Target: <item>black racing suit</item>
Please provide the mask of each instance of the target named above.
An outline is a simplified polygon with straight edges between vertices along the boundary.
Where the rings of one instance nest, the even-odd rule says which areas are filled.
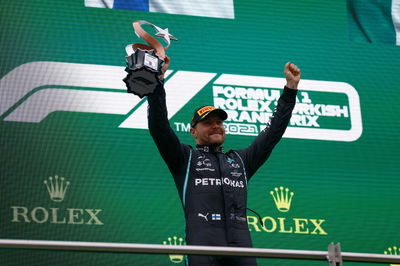
[[[197,145],[195,149],[188,145],[181,143],[169,124],[167,113],[164,88],[160,85],[156,90],[154,95],[148,97],[149,108],[148,113],[148,119],[149,129],[161,155],[173,176],[184,210],[186,222],[186,244],[191,245],[245,247],[252,247],[246,216],[247,194],[247,183],[257,170],[267,159],[287,128],[295,102],[297,90],[293,90],[285,87],[276,107],[273,115],[268,125],[255,139],[248,148],[237,150],[231,150],[225,153],[223,147],[203,146]],[[242,257],[189,256],[189,265],[256,265],[256,258]]]

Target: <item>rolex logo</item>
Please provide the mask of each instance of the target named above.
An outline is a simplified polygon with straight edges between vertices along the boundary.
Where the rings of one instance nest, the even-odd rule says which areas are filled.
[[[277,186],[274,190],[275,191],[270,191],[271,196],[272,196],[274,201],[277,208],[280,212],[288,212],[290,209],[292,199],[294,195],[294,192],[290,192],[289,194],[289,190],[288,188],[284,189],[281,185],[278,190]]]
[[[268,216],[260,217],[248,215],[247,220],[249,227],[249,231],[272,233],[293,234],[325,235],[329,234],[324,228],[326,220],[322,218],[292,217],[286,213],[290,210],[292,200],[294,196],[294,192],[290,192],[289,188],[285,188],[281,186],[273,189],[270,193],[278,210],[286,214],[279,215],[284,217]]]
[[[172,237],[174,238],[168,237],[168,242],[166,241],[163,242],[164,245],[172,245],[177,246],[177,245],[181,246],[183,243],[183,238],[179,238],[179,240],[177,236]],[[171,262],[175,263],[179,263],[183,261],[183,255],[171,254],[169,256]]]
[[[63,201],[67,189],[70,183],[69,181],[65,181],[64,177],[60,177],[60,178],[56,175],[53,180],[53,177],[49,177],[49,180],[44,180],[44,183],[46,186],[51,199],[55,202],[59,202]]]
[[[60,206],[55,207],[53,203],[48,206],[39,206],[31,207],[18,205],[10,206],[12,210],[12,218],[11,222],[16,223],[34,223],[41,224],[48,223],[52,224],[85,225],[103,225],[105,224],[101,221],[102,209],[94,208],[87,208],[83,209],[75,206],[71,207],[65,207],[64,204],[56,204]],[[60,177],[56,175],[43,181],[46,187],[51,200],[58,203],[63,201],[68,187],[70,183],[69,181],[65,181],[64,177]],[[45,194],[44,190],[42,194]]]
[[[400,248],[396,247],[398,246],[392,246],[394,247],[390,247],[386,250],[384,252],[385,255],[400,255]],[[400,266],[400,264],[391,264],[391,266]]]

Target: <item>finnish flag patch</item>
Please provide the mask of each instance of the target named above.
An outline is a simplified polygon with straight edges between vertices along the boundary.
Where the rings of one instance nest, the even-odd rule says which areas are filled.
[[[212,220],[221,220],[221,215],[219,214],[212,214]]]

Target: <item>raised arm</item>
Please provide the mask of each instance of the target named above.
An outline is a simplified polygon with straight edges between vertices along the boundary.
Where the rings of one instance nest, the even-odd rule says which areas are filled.
[[[243,156],[248,178],[250,178],[263,163],[267,160],[276,144],[277,144],[282,137],[287,127],[291,117],[292,111],[295,105],[296,100],[297,88],[300,78],[301,71],[295,64],[288,62],[284,68],[284,72],[287,83],[278,101],[278,104],[267,126],[256,138],[249,147],[238,151],[242,158]]]
[[[180,142],[174,131],[172,129],[169,124],[166,103],[166,93],[162,84],[156,88],[154,95],[147,96],[149,106],[148,109],[148,125],[150,133],[162,157],[167,164],[171,172],[175,173],[180,170],[179,167],[181,167],[185,157],[185,152],[184,147]],[[164,74],[169,65],[169,61],[168,56],[166,62],[163,68],[163,72]],[[159,77],[163,80],[163,75]]]

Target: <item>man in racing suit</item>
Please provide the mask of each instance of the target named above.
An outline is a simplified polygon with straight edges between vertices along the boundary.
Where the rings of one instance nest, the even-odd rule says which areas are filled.
[[[149,108],[148,113],[148,123],[150,132],[162,157],[166,163],[174,179],[184,210],[186,222],[186,244],[192,245],[243,247],[252,247],[246,216],[247,194],[248,183],[258,168],[265,162],[284,133],[290,119],[296,100],[297,88],[300,78],[300,69],[292,63],[286,63],[284,70],[287,83],[279,99],[271,120],[267,126],[247,148],[225,152],[222,145],[225,139],[225,130],[222,123],[227,117],[226,111],[210,106],[205,106],[196,110],[191,122],[191,132],[196,142],[196,148],[181,143],[169,124],[165,99],[165,91],[162,85],[158,86],[154,94],[148,97]],[[241,257],[196,256],[189,256],[189,265],[256,265],[255,258]]]

